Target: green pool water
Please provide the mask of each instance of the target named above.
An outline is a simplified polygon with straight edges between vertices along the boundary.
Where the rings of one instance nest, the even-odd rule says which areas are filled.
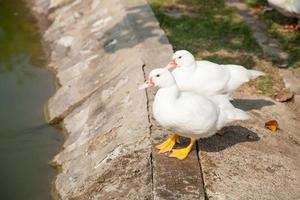
[[[62,134],[55,128],[47,124],[44,117],[43,108],[47,100],[55,91],[54,77],[51,72],[44,68],[46,63],[46,59],[40,43],[40,36],[37,25],[35,20],[26,7],[24,2],[20,0],[0,0],[0,200],[44,200],[51,199],[51,183],[57,171],[48,164],[57,152],[62,144]]]

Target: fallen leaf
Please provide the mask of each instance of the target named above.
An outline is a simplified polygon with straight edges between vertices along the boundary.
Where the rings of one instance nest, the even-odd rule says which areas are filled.
[[[279,102],[285,102],[291,100],[293,98],[294,94],[292,91],[284,91],[280,92],[280,93],[276,95],[275,100]]]
[[[259,5],[253,8],[251,9],[253,10],[251,10],[253,14],[257,14],[262,12],[263,10],[264,12],[264,6]]]
[[[275,120],[271,120],[265,123],[265,127],[273,132],[275,132],[279,129],[279,125],[277,121]]]

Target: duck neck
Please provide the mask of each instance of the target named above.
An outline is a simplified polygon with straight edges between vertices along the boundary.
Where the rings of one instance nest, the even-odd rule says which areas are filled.
[[[194,61],[191,67],[192,70],[196,70],[197,66],[197,62],[195,61]]]
[[[157,93],[156,97],[162,99],[167,101],[165,102],[172,102],[172,100],[176,100],[178,97],[180,93],[178,88],[177,85],[175,85],[168,87],[164,88],[160,88]]]
[[[195,71],[197,67],[197,65],[196,61],[194,62],[190,65],[186,67],[183,68],[191,72]]]

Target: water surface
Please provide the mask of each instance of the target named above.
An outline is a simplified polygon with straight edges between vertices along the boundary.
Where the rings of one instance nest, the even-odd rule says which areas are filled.
[[[45,200],[50,199],[51,182],[57,171],[47,164],[58,150],[62,142],[62,136],[58,130],[46,124],[44,117],[43,110],[44,105],[47,100],[55,92],[54,82],[54,78],[50,71],[45,69],[45,57],[40,42],[40,36],[36,22],[23,2],[19,0],[0,0],[0,200]]]

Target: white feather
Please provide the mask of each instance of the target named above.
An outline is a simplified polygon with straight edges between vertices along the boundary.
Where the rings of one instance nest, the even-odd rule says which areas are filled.
[[[190,91],[195,92],[199,94],[209,96],[221,94],[229,94],[238,88],[243,84],[247,82],[260,76],[264,75],[264,73],[259,71],[253,70],[249,70],[239,65],[221,65],[208,61],[195,61],[193,55],[187,51],[183,50],[174,53],[173,58],[177,64],[177,66],[172,72],[176,80],[178,86],[180,90],[185,91]]]
[[[163,126],[177,133],[182,136],[198,139],[208,137],[214,134],[226,124],[235,120],[245,120],[250,117],[243,111],[235,108],[229,101],[230,97],[227,95],[222,95],[207,97],[190,92],[180,92],[174,78],[168,70],[164,69],[155,69],[150,73],[150,77],[154,84],[160,88],[156,94],[153,104],[153,114],[155,119]]]

